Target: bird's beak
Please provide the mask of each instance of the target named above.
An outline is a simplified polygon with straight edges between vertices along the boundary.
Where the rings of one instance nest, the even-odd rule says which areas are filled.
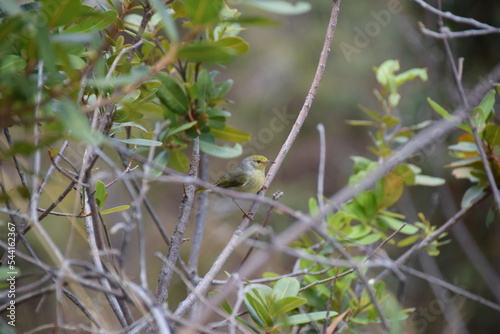
[[[269,160],[264,163],[266,164],[271,164],[275,163],[275,161],[271,161]]]

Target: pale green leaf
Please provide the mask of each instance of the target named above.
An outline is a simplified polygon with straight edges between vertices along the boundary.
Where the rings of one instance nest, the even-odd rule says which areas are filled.
[[[416,185],[429,186],[440,186],[444,184],[445,184],[446,180],[442,178],[429,176],[425,175],[416,175],[414,184]]]
[[[200,140],[200,149],[201,151],[210,155],[216,157],[224,159],[230,159],[235,158],[241,155],[243,150],[241,144],[236,144],[232,147],[228,145],[220,146],[206,141]]]
[[[137,138],[125,139],[121,139],[115,138],[114,140],[127,144],[140,146],[157,147],[163,145],[163,143],[159,141],[147,139]]]
[[[103,210],[100,212],[102,215],[107,214],[118,212],[126,210],[127,210],[131,207],[128,205],[121,205],[116,207],[104,210]]]
[[[475,185],[474,185],[467,190],[464,195],[461,202],[461,206],[462,208],[466,208],[468,207],[480,198],[485,194],[485,186]]]
[[[299,293],[300,285],[299,281],[296,279],[291,277],[287,277],[281,279],[277,281],[273,288],[273,293],[276,295],[277,299],[282,299],[280,298],[295,296]]]
[[[405,223],[405,222],[395,218],[384,215],[380,215],[378,218],[381,222],[390,228],[394,230],[397,230],[401,228]],[[415,226],[410,224],[406,224],[400,231],[400,233],[407,234],[411,235],[417,233],[419,229]]]
[[[311,8],[311,4],[307,2],[303,1],[299,1],[292,3],[284,1],[276,0],[270,0],[266,1],[262,0],[249,0],[242,3],[248,6],[273,13],[284,15],[293,15],[302,14],[308,12]]]
[[[211,128],[210,131],[216,138],[226,140],[232,142],[246,142],[250,140],[251,138],[251,134],[242,131],[228,125],[227,124],[224,128],[220,129]]]

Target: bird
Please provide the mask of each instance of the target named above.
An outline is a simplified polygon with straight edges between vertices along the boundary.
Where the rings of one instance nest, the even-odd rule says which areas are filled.
[[[265,178],[265,171],[267,166],[276,162],[268,159],[264,156],[260,155],[252,155],[243,159],[237,167],[220,178],[214,185],[218,187],[229,189],[241,192],[256,193],[264,186]],[[249,213],[242,209],[233,198],[233,202],[237,205],[247,218],[253,220]],[[201,192],[210,189],[204,188],[200,188],[196,192]]]

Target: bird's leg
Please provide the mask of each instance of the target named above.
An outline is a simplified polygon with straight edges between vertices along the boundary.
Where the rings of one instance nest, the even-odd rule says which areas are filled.
[[[250,212],[247,212],[242,208],[241,207],[236,201],[237,200],[233,199],[232,200],[238,207],[243,213],[245,217],[249,219],[250,221],[254,221],[253,217],[254,213]]]

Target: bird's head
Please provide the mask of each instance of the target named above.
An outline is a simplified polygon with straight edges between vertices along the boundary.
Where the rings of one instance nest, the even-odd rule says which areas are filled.
[[[274,161],[269,160],[265,157],[261,155],[253,155],[246,158],[242,161],[241,165],[243,165],[245,169],[250,169],[265,170],[266,166],[274,163]]]

